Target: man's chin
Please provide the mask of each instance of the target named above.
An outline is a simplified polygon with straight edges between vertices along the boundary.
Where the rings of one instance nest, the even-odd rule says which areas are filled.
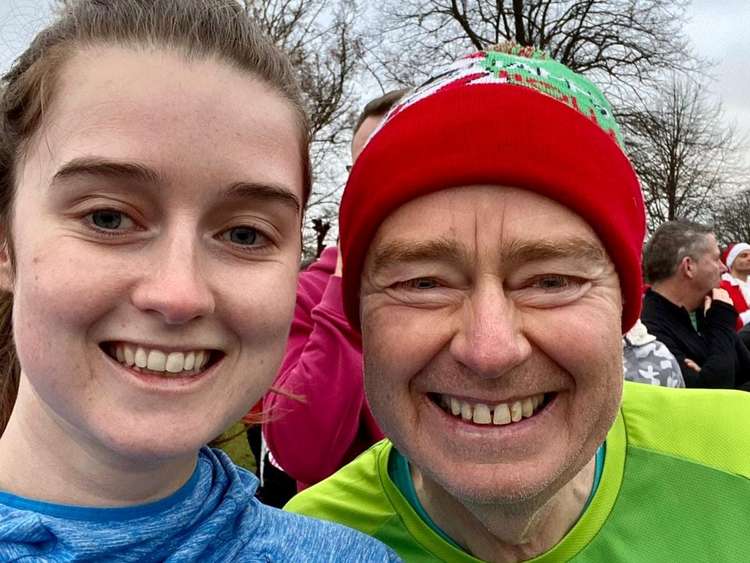
[[[491,472],[489,466],[457,468],[453,471],[442,471],[438,473],[427,471],[422,472],[426,482],[431,482],[427,489],[433,488],[438,495],[441,491],[464,505],[489,505],[509,507],[546,502],[560,488],[554,484],[562,481],[562,470],[558,467],[556,471],[537,467],[532,470],[521,467],[495,467]],[[498,475],[498,469],[504,472]]]

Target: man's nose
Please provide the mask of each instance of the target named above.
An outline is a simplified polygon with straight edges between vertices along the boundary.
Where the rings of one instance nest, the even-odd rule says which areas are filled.
[[[451,342],[450,351],[455,359],[473,372],[482,377],[489,378],[497,377],[520,364],[528,358],[531,347],[522,330],[520,313],[505,293],[501,284],[497,282],[476,287],[466,303],[460,319],[461,326]]]
[[[168,324],[184,324],[194,319],[210,315],[215,309],[214,294],[199,263],[199,242],[192,233],[178,233],[155,242],[148,259],[147,264],[132,292],[131,301],[139,310],[156,313]]]

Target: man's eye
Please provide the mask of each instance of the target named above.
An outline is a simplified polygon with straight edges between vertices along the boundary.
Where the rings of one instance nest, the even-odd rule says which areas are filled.
[[[222,238],[235,244],[243,246],[255,246],[264,243],[265,239],[264,235],[254,228],[250,227],[234,227],[222,233]]]
[[[114,210],[109,210],[105,209],[92,212],[85,217],[96,227],[103,230],[117,230],[130,229],[134,227],[134,222],[124,213]]]
[[[398,283],[403,287],[408,289],[421,290],[426,290],[433,289],[439,286],[436,280],[432,278],[416,278]]]
[[[543,290],[563,290],[576,285],[574,280],[567,276],[555,275],[546,275],[538,278],[533,282],[533,286]]]

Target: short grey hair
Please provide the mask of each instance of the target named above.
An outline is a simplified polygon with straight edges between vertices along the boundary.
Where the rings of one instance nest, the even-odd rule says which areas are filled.
[[[688,256],[696,260],[708,250],[707,237],[713,233],[712,227],[700,223],[683,220],[675,220],[664,223],[657,228],[645,247],[643,260],[644,272],[647,282],[652,284],[669,278],[673,276],[684,257]]]

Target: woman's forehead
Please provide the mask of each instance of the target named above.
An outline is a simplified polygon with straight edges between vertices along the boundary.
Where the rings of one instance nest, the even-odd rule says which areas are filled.
[[[64,65],[57,95],[32,146],[47,166],[42,177],[52,177],[58,169],[71,160],[92,157],[115,161],[145,162],[164,175],[212,176],[227,171],[226,177],[240,176],[239,180],[285,185],[302,198],[302,155],[298,121],[294,108],[275,90],[247,73],[212,59],[189,61],[180,54],[165,50],[138,51],[125,48],[107,47],[83,51]]]

